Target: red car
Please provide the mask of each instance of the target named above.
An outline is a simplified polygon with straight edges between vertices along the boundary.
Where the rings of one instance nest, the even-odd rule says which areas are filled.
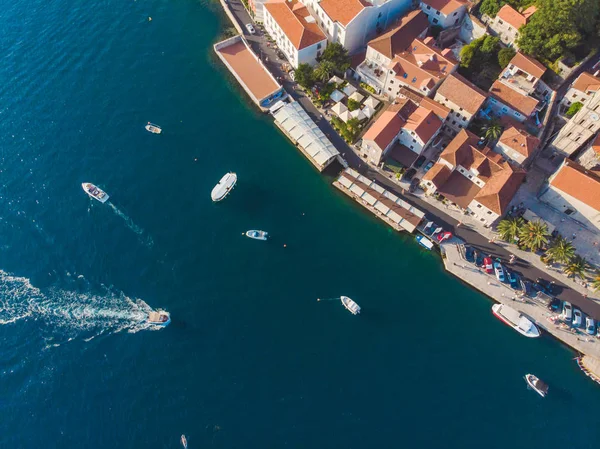
[[[483,267],[488,274],[494,274],[493,263],[492,265],[492,260],[490,257],[486,257],[483,261]]]

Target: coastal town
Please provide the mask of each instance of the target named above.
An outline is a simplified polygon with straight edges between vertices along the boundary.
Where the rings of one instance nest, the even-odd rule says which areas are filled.
[[[219,0],[236,31],[213,46],[216,54],[260,111],[270,114],[276,126],[318,170],[334,177],[333,185],[395,230],[415,234],[424,248],[439,247],[447,271],[496,301],[513,309],[579,353],[578,364],[586,375],[600,383],[600,157],[600,55],[584,43],[561,56],[533,46],[528,36],[543,16],[555,14],[552,4],[544,1],[518,8],[502,1],[431,0]]]

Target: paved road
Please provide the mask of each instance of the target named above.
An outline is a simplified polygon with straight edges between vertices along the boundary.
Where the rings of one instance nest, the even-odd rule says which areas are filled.
[[[249,35],[245,29],[246,39],[276,77],[284,77],[283,85],[286,90],[296,101],[300,102],[309,115],[329,138],[333,144],[344,157],[350,166],[369,178],[374,180],[387,189],[424,211],[427,218],[449,230],[479,251],[490,255],[495,258],[499,257],[505,261],[509,260],[511,253],[499,245],[489,242],[487,238],[466,226],[457,227],[458,221],[446,214],[441,210],[422,200],[412,195],[400,193],[400,188],[391,180],[369,166],[354,152],[331,126],[314,105],[281,70],[280,66],[282,61],[277,58],[275,51],[266,45],[267,41],[259,30],[257,35]],[[554,281],[559,299],[570,302],[595,319],[600,320],[600,304],[586,298],[576,291],[553,278],[549,274],[532,266],[527,262],[518,260],[510,268],[527,278],[534,280],[541,277],[545,279]],[[246,23],[251,23],[251,19],[239,0],[229,0],[233,14],[243,27]]]

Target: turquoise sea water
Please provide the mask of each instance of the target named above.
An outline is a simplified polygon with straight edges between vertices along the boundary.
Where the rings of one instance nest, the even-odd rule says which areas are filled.
[[[178,448],[181,433],[188,435],[190,448],[467,448],[596,447],[600,388],[578,372],[570,351],[550,338],[526,340],[491,316],[491,302],[443,272],[437,256],[421,251],[410,237],[399,236],[334,189],[245,98],[211,51],[225,21],[216,4],[189,0],[103,1],[4,2],[0,19],[0,43],[3,50],[0,91],[0,448]],[[238,172],[239,185],[225,202],[213,204],[208,193],[229,169]],[[166,330],[150,330],[142,321],[148,308],[165,307],[174,320]],[[522,375],[533,371],[549,383],[552,392],[544,401],[525,387]],[[112,196],[104,206],[87,198],[79,185],[86,180],[99,184]],[[364,310],[354,318],[337,301],[315,301],[344,294],[354,297]],[[273,238],[265,244],[242,237],[241,232],[255,228],[268,230]],[[147,120],[160,124],[165,132],[157,137],[142,129]]]

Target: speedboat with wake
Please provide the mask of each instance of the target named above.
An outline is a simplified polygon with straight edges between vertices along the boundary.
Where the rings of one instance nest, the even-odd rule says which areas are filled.
[[[540,396],[545,397],[549,389],[548,385],[532,374],[526,374],[525,379],[530,388],[537,392]]]
[[[158,309],[160,310],[149,312],[148,318],[147,322],[151,324],[157,325],[165,327],[171,322],[170,315],[168,312]]]
[[[253,239],[266,241],[267,239],[268,233],[264,231],[258,230],[249,230],[244,234],[248,237]]]
[[[150,122],[149,121],[145,127],[146,130],[152,133],[159,134],[163,133],[161,127],[155,124],[153,124]]]
[[[217,185],[213,189],[211,193],[211,197],[214,202],[222,201],[233,189],[237,181],[237,176],[234,172],[229,172],[223,176]]]
[[[340,299],[344,307],[354,315],[356,315],[360,313],[361,309],[359,305],[354,301],[350,298],[346,296],[341,296]]]
[[[91,183],[82,183],[82,187],[85,192],[91,197],[101,202],[101,203],[105,203],[109,198],[108,194],[98,187]]]
[[[535,338],[540,336],[540,332],[536,325],[528,318],[516,310],[504,304],[496,304],[492,306],[493,314],[498,318],[521,334],[530,338]]]

